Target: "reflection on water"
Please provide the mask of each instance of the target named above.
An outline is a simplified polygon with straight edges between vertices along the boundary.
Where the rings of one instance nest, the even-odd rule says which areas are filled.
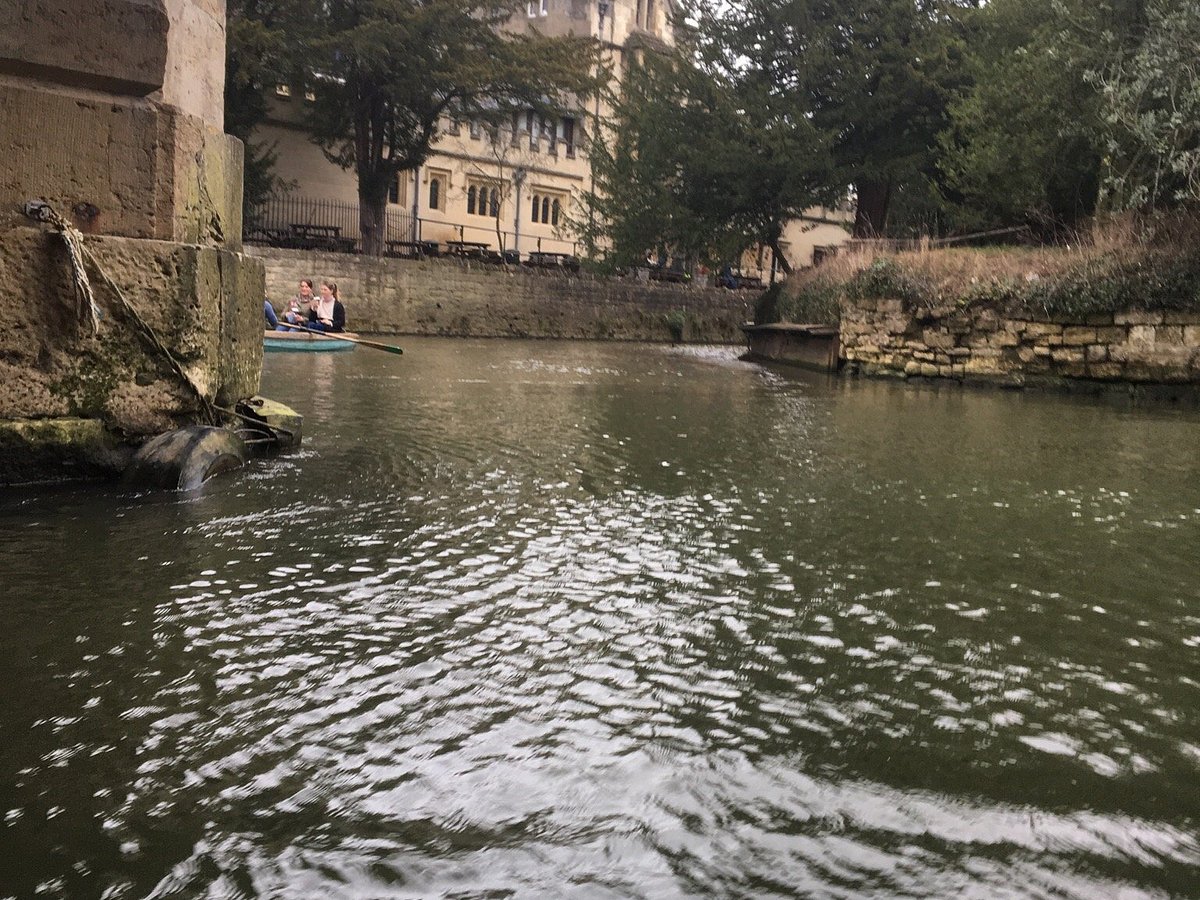
[[[1160,896],[1193,894],[1200,879],[1200,732],[1196,724],[1200,605],[1194,558],[1200,530],[1200,417],[1190,412],[1108,406],[1055,398],[833,381],[739,364],[732,351],[610,345],[411,340],[403,358],[366,353],[268,357],[264,391],[305,412],[308,440],[300,455],[256,465],[193,500],[85,489],[9,493],[0,503],[0,604],[7,626],[0,634],[0,895],[492,897],[875,896]]]

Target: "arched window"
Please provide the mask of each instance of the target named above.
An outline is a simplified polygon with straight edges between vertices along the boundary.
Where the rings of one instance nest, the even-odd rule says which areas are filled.
[[[538,222],[540,206],[540,199],[539,195],[534,194],[532,198],[532,211],[531,222]]]
[[[476,189],[474,186],[470,186],[467,193],[467,210],[468,214],[474,214],[476,206]]]
[[[560,199],[554,199],[553,201],[551,215],[551,224],[557,226],[559,223],[561,208]]]
[[[429,189],[429,208],[435,210],[440,208],[440,179],[434,178],[430,180]]]
[[[548,223],[550,218],[549,208],[550,210],[550,201],[549,197],[542,197],[541,218],[541,223]]]
[[[500,209],[499,192],[497,188],[492,188],[490,192],[490,214],[494,219],[500,216]]]

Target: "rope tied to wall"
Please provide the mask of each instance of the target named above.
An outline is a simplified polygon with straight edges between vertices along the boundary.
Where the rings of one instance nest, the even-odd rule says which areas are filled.
[[[60,215],[56,210],[44,203],[28,203],[26,207],[26,214],[55,228],[63,240],[68,253],[77,314],[81,323],[90,327],[91,334],[95,335],[99,333],[101,315],[85,268],[84,257],[83,234]]]
[[[135,331],[151,354],[164,360],[186,390],[197,402],[206,420],[211,424],[217,421],[217,408],[190,376],[153,329],[130,303],[119,286],[114,282],[84,243],[83,234],[68,222],[46,202],[31,202],[25,205],[25,214],[31,218],[51,225],[62,237],[68,249],[72,280],[81,321],[90,320],[92,333],[99,334],[100,311],[87,272],[89,264],[112,295],[122,317],[133,324]]]

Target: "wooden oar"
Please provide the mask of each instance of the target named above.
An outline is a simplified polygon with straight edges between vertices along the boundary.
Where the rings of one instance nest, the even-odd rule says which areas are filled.
[[[313,329],[303,326],[281,321],[278,324],[294,329],[329,338],[362,345],[399,355],[403,355],[403,350],[395,346],[358,338],[347,337],[341,334]]]

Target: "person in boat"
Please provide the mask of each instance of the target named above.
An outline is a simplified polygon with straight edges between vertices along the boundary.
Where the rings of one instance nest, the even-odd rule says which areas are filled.
[[[284,322],[297,325],[305,325],[306,316],[314,301],[313,284],[312,279],[303,279],[299,282],[297,295],[290,299],[286,310],[282,318]],[[283,325],[279,325],[275,330],[284,332],[291,331],[295,333],[295,329],[290,329]]]
[[[337,285],[332,282],[322,282],[320,286],[320,297],[316,298],[309,311],[307,327],[313,330],[340,333],[345,331],[346,315],[344,306],[339,299]]]
[[[277,316],[269,298],[264,297],[264,314],[267,328],[272,328],[276,330],[282,330],[279,326],[279,322]]]

